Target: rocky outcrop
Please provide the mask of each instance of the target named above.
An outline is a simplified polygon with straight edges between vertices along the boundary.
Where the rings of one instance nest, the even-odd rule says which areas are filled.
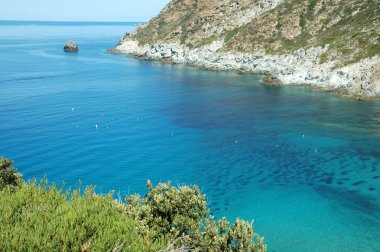
[[[67,52],[77,52],[79,51],[79,47],[77,43],[77,42],[71,40],[67,42],[66,43],[64,46],[64,51]]]
[[[253,1],[249,0],[224,0],[220,1],[210,0],[176,0],[168,4],[163,11],[146,25],[139,27],[134,34],[125,35],[112,52],[119,53],[150,59],[195,65],[203,68],[221,70],[234,70],[271,75],[264,81],[279,84],[303,84],[328,90],[334,90],[343,95],[362,97],[371,97],[380,96],[380,38],[376,29],[379,22],[380,8],[372,3],[355,0],[340,1],[310,0],[301,1],[263,0]],[[368,18],[371,22],[365,23]]]
[[[296,84],[304,84],[309,85],[327,90],[335,90],[344,95],[360,97],[371,97],[380,95],[380,58],[364,59],[354,64],[335,69],[335,62],[327,62],[319,65],[320,57],[327,49],[319,48],[300,49],[292,54],[274,55],[268,55],[264,53],[248,54],[250,53],[239,53],[217,52],[224,43],[218,40],[212,44],[196,49],[190,49],[184,45],[177,44],[175,43],[139,46],[138,42],[133,40],[128,40],[115,48],[114,52],[155,60],[165,60],[174,63],[185,63],[209,69],[220,70],[234,70],[246,72],[272,75],[265,80],[269,81],[273,79],[272,83],[293,85]]]

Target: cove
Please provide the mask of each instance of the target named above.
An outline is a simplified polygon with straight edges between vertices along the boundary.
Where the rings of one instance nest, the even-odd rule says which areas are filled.
[[[123,198],[126,193],[144,193],[146,180],[150,179],[155,183],[171,180],[175,184],[198,184],[207,197],[214,216],[219,217],[254,219],[256,231],[264,237],[270,251],[379,251],[380,213],[380,102],[343,99],[332,94],[303,87],[268,87],[260,84],[261,76],[239,74],[232,72],[211,72],[180,65],[169,65],[104,53],[115,45],[124,32],[133,30],[136,23],[108,24],[0,22],[0,123],[0,155],[15,159],[15,166],[27,179],[47,177],[50,181],[76,187],[80,180],[83,185],[94,185],[101,194],[115,189]],[[78,41],[81,49],[78,54],[65,54],[62,49],[65,41],[71,39]]]

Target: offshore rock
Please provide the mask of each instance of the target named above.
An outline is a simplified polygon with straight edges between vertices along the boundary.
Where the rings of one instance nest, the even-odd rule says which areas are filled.
[[[64,51],[67,52],[77,52],[79,51],[79,47],[77,43],[77,42],[71,40],[67,42],[66,43],[64,47]]]

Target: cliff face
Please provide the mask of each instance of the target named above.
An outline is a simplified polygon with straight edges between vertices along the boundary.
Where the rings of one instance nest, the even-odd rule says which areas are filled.
[[[331,90],[339,90],[344,94],[356,96],[380,96],[380,23],[380,0],[217,0],[172,0],[161,12],[146,25],[139,27],[135,33],[123,39],[115,49],[116,52],[154,59],[164,59],[177,63],[188,63],[208,68],[219,69],[232,69],[258,73],[270,73],[275,81],[284,84],[308,84]]]

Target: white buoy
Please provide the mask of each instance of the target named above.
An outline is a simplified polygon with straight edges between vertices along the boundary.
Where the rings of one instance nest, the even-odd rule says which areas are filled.
[[[98,129],[98,124],[95,125],[96,129]]]
[[[76,109],[72,108],[70,109],[73,111]]]
[[[236,139],[235,141],[236,145],[238,142]]]
[[[315,151],[316,152],[318,152],[317,148]]]
[[[276,147],[278,148],[279,146],[277,143]]]
[[[303,138],[305,138],[305,135],[302,135]]]

